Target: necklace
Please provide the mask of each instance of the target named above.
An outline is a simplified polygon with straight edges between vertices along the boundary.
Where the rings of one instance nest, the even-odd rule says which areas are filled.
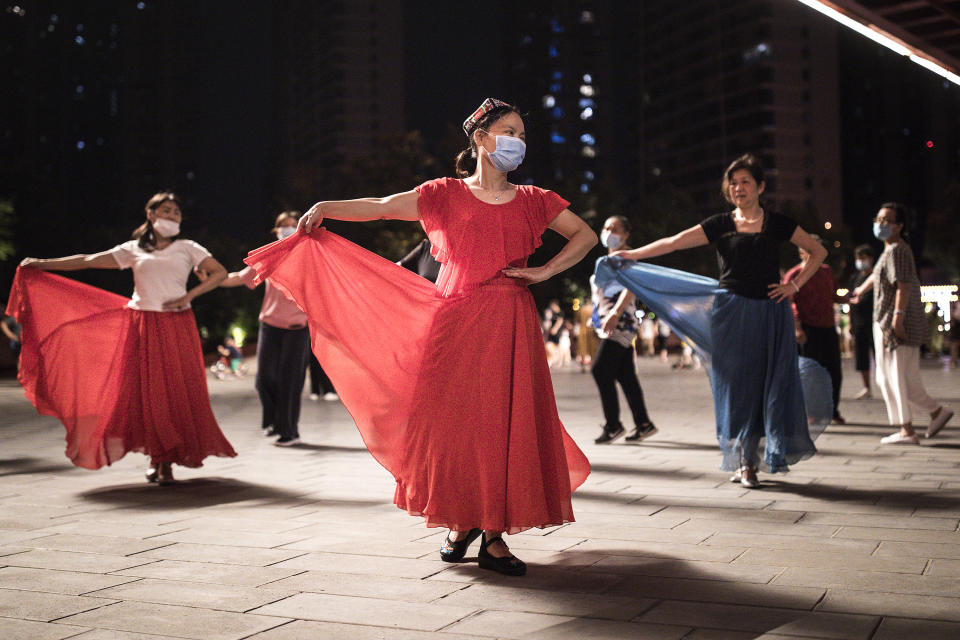
[[[507,185],[507,189],[497,190],[483,187],[478,181],[477,186],[484,191],[493,192],[496,194],[493,198],[495,202],[498,202],[504,193],[511,190],[508,182]]]
[[[741,214],[741,220],[748,224],[753,224],[763,219],[764,212],[762,207],[760,211],[760,216],[753,219],[749,219]]]

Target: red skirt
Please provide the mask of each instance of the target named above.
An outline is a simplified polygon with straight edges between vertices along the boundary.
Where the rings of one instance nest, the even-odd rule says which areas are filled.
[[[456,297],[441,298],[430,282],[325,230],[306,236],[301,234],[253,252],[246,261],[294,300],[308,315],[314,351],[356,423],[369,450],[396,479],[395,504],[413,514],[425,517],[428,526],[465,530],[476,527],[513,533],[573,521],[570,494],[587,478],[590,464],[559,421],[536,308],[528,289],[516,280],[498,278]]]
[[[41,414],[57,417],[66,427],[66,455],[78,467],[94,469],[113,463],[131,451],[147,454],[155,462],[170,462],[197,468],[208,455],[231,457],[237,455],[218,426],[211,409],[200,342],[193,312],[141,312],[127,307],[127,298],[59,276],[33,269],[18,269],[6,311],[23,325],[19,378],[27,397]]]

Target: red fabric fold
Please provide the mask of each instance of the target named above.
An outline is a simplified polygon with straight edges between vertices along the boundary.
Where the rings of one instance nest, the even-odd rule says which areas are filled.
[[[126,306],[130,299],[57,275],[33,269],[17,269],[7,310],[23,326],[19,378],[26,396],[41,414],[58,418],[66,428],[66,454],[76,466],[94,469],[113,463],[131,451],[143,453],[156,460],[199,468],[207,455],[230,456],[237,455],[216,424],[210,405],[197,327],[191,311],[172,313],[137,311]]]
[[[563,428],[558,416],[533,297],[521,281],[498,277],[458,295],[441,297],[429,281],[321,228],[309,236],[300,234],[252,252],[245,261],[307,312],[313,350],[354,419],[369,451],[397,479],[396,505],[427,520],[428,526],[516,531],[573,521],[569,495],[589,474],[589,463]]]

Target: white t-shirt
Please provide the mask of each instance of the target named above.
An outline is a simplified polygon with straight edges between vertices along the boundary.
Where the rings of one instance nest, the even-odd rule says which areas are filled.
[[[113,257],[121,269],[132,268],[134,277],[134,291],[128,307],[144,311],[164,311],[162,303],[186,295],[186,283],[193,268],[212,255],[206,249],[194,241],[181,239],[160,250],[146,251],[138,246],[137,240],[131,240],[117,246],[106,252]]]

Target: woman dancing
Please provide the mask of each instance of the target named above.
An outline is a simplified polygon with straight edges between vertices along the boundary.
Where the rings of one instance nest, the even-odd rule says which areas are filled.
[[[152,458],[146,479],[163,485],[173,483],[172,464],[198,468],[207,455],[231,457],[237,455],[220,430],[211,409],[198,331],[189,303],[198,296],[216,287],[227,275],[224,267],[196,242],[180,238],[181,204],[173,192],[156,193],[146,204],[146,221],[133,233],[133,239],[104,252],[49,259],[25,258],[17,271],[7,311],[24,326],[19,379],[27,395],[40,413],[61,419],[67,430],[66,455],[75,465],[93,470],[113,463],[132,450]],[[69,271],[89,268],[134,270],[134,291],[131,299],[41,271]],[[211,275],[188,292],[185,284],[194,267]]]
[[[506,174],[518,167],[525,153],[524,124],[515,106],[488,98],[462,125],[470,144],[457,158],[458,179],[433,179],[410,191],[386,197],[316,203],[300,221],[301,235],[253,252],[247,260],[263,277],[287,291],[308,314],[313,349],[357,424],[369,450],[396,478],[395,504],[413,515],[425,516],[427,526],[451,529],[440,555],[444,561],[461,561],[470,543],[482,534],[479,567],[511,575],[524,575],[525,564],[510,553],[500,534],[573,521],[570,494],[589,474],[589,463],[559,422],[535,306],[526,285],[545,280],[579,262],[596,243],[596,234],[566,207],[570,204],[551,191],[509,183]],[[358,221],[388,218],[421,222],[431,241],[433,254],[442,265],[436,285],[318,227],[324,218]],[[569,239],[564,248],[542,267],[526,267],[526,259],[541,243],[541,235],[548,227]]]
[[[717,214],[680,233],[632,250],[618,251],[612,255],[633,260],[649,259],[683,249],[715,244],[720,268],[719,288],[710,317],[709,339],[712,345],[712,382],[718,439],[723,455],[721,469],[736,472],[731,479],[750,489],[758,486],[759,446],[761,438],[766,437],[764,468],[772,473],[788,471],[788,465],[812,456],[816,451],[809,434],[799,372],[792,311],[788,299],[812,277],[826,256],[826,249],[789,218],[763,209],[759,199],[765,188],[764,173],[758,159],[748,154],[737,159],[723,172],[722,193],[735,208],[732,212]],[[788,284],[780,284],[779,247],[788,240],[811,255],[801,271]]]

